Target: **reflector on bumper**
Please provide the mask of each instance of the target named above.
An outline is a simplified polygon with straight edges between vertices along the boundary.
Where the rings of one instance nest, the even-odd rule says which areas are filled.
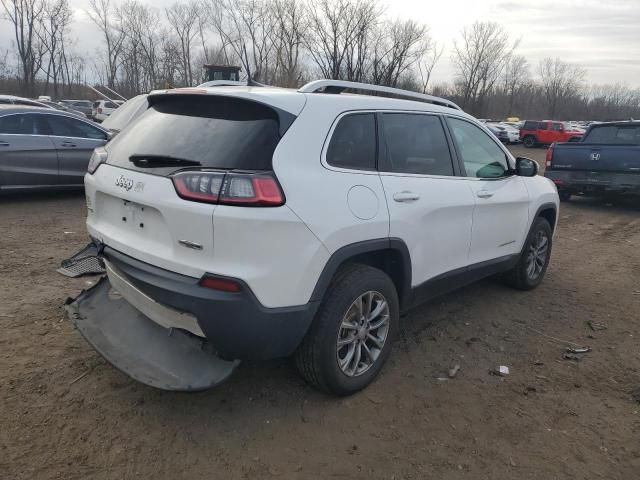
[[[103,277],[96,285],[84,291],[76,298],[68,300],[65,307],[70,318],[83,336],[104,358],[117,368],[141,383],[165,390],[182,391],[196,391],[208,389],[224,381],[238,365],[240,361],[226,361],[218,357],[208,348],[205,341],[178,329],[166,329],[151,320],[135,308],[113,289],[107,277]]]

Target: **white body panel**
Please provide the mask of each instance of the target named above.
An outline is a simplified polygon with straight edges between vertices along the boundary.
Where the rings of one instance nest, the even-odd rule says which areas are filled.
[[[325,99],[311,96],[302,115],[293,124],[276,150],[273,161],[273,168],[285,192],[288,206],[294,211],[331,253],[344,246],[356,242],[389,237],[389,218],[386,201],[380,178],[377,172],[350,170],[329,167],[322,159],[325,154],[327,135],[338,116],[343,113],[340,104],[316,103]],[[354,202],[363,203],[351,189],[356,186],[362,187],[371,192],[369,204],[360,206],[371,211],[364,215],[359,214]]]
[[[454,177],[393,174],[335,168],[325,164],[324,155],[336,119],[346,112],[396,110],[452,114],[479,123],[462,112],[441,106],[391,98],[294,92],[281,89],[246,87],[218,87],[204,90],[208,94],[240,97],[268,104],[298,116],[279,143],[273,155],[273,169],[286,197],[286,204],[280,207],[258,208],[206,204],[181,199],[169,178],[103,165],[85,179],[89,211],[87,223],[90,234],[116,250],[144,262],[175,272],[197,278],[209,273],[237,278],[246,282],[264,307],[296,306],[307,303],[330,256],[340,248],[357,242],[395,237],[404,241],[411,253],[412,287],[452,270],[519,252],[538,208],[546,202],[558,206],[558,197],[554,186],[542,177],[526,178],[514,176],[499,180],[483,180]],[[404,191],[416,193],[420,199],[407,202],[393,200],[393,195]],[[116,185],[121,174],[132,184],[130,190]],[[186,248],[180,239],[200,245],[201,249]],[[487,190],[491,195],[482,199],[476,195]]]
[[[475,203],[472,193],[466,181],[458,177],[447,177],[412,175],[405,175],[382,173],[382,180],[387,194],[390,216],[390,236],[403,239],[407,245],[412,261],[412,286],[416,286],[434,277],[467,265]]]
[[[529,196],[522,177],[512,176],[501,179],[494,179],[486,180],[474,178],[465,180],[473,193],[476,205],[473,215],[473,222],[470,251],[468,260],[470,265],[514,254],[521,250],[528,231],[529,223]]]

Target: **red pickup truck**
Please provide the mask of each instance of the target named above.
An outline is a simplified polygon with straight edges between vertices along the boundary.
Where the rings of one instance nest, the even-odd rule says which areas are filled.
[[[525,147],[531,148],[540,145],[549,145],[556,142],[570,142],[579,140],[584,135],[580,132],[570,131],[566,130],[562,122],[554,121],[526,121],[520,130],[520,137]]]

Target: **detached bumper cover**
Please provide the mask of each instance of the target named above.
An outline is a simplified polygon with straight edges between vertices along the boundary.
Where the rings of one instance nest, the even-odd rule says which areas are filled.
[[[67,302],[65,307],[71,320],[86,340],[111,364],[134,379],[144,384],[165,390],[180,391],[198,391],[210,388],[224,381],[236,368],[238,361],[226,361],[216,356],[202,339],[176,329],[166,329],[154,322],[137,310],[113,289],[107,277],[103,277],[95,286],[82,292],[78,297]]]

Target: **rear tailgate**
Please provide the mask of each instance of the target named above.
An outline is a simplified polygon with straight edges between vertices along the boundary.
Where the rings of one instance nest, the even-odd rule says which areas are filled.
[[[100,166],[94,175],[85,176],[85,187],[88,208],[87,225],[90,235],[115,249],[140,260],[181,274],[198,277],[204,273],[203,259],[211,258],[213,254],[213,213],[216,205],[186,201],[177,196],[171,178],[122,169],[108,164]],[[179,242],[190,242],[191,248]]]
[[[198,277],[210,269],[214,256],[213,216],[221,186],[215,179],[230,178],[224,185],[232,189],[238,184],[238,195],[244,195],[247,178],[235,180],[241,175],[259,174],[272,170],[272,155],[281,138],[283,127],[291,124],[295,115],[249,99],[232,96],[228,95],[198,94],[161,94],[148,96],[150,107],[133,123],[106,145],[105,162],[85,178],[88,210],[87,226],[91,235],[112,248],[141,261],[187,276]],[[294,95],[299,110],[303,107],[304,95]]]
[[[553,151],[552,163],[549,170],[569,170],[574,171],[640,174],[640,145],[612,145],[581,143],[556,144]]]

